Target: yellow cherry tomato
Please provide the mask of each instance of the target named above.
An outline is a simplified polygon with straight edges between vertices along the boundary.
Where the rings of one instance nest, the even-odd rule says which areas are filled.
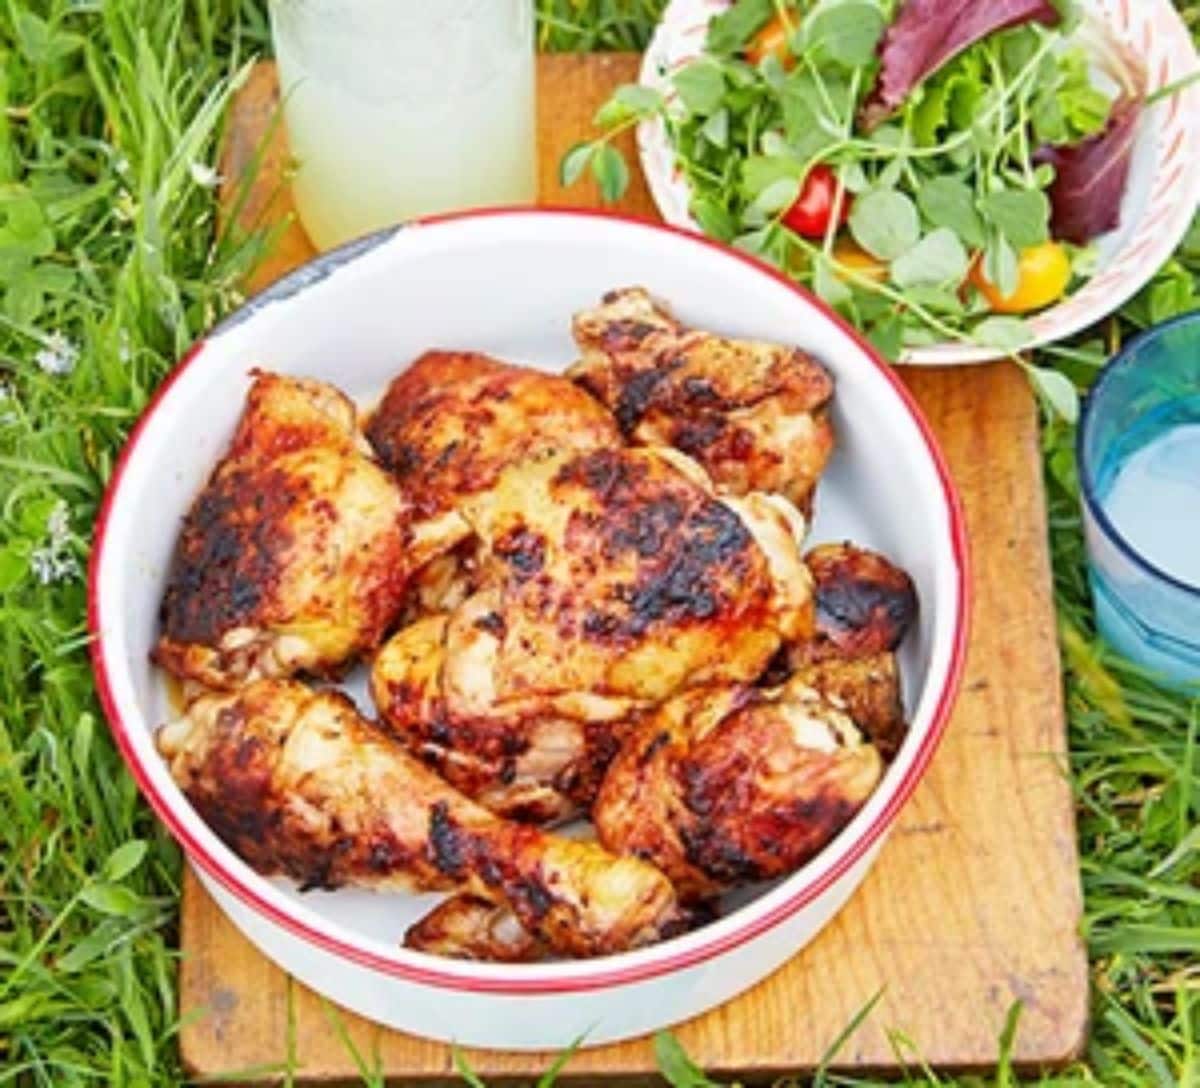
[[[1023,250],[1019,255],[1017,288],[1011,295],[1005,296],[985,276],[982,257],[977,258],[971,266],[970,282],[980,290],[994,312],[1004,314],[1021,314],[1045,308],[1063,297],[1071,279],[1071,263],[1063,246],[1053,240]]]
[[[889,274],[888,266],[860,247],[849,238],[842,238],[836,242],[833,249],[834,273],[840,279],[851,279],[851,272],[856,277],[879,283],[885,282]]]
[[[777,12],[755,35],[745,48],[745,56],[750,63],[756,66],[768,55],[775,55],[785,69],[792,67],[795,61],[789,45],[789,26],[782,20]]]

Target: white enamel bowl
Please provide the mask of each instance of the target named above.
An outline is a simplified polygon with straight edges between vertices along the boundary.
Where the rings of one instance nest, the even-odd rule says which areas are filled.
[[[885,365],[823,306],[753,260],[683,232],[595,213],[511,210],[464,214],[389,231],[324,256],[280,282],[202,340],[164,383],[122,453],[97,523],[89,583],[95,677],[112,730],[144,794],[181,843],[207,888],[238,927],[270,957],[307,985],[366,1017],[424,1036],[504,1049],[561,1047],[586,1031],[588,1045],[638,1035],[695,1015],[745,989],[787,960],[833,916],[866,873],[889,826],[921,777],[946,724],[962,666],[966,619],[966,560],[962,517],[941,457],[915,405]],[[913,729],[878,791],[839,838],[804,870],[752,896],[705,928],[655,947],[593,961],[519,965],[461,963],[404,950],[399,943],[405,928],[434,902],[434,897],[352,891],[300,894],[291,883],[257,876],[212,833],[174,784],[153,746],[152,732],[170,713],[162,678],[149,662],[168,563],[181,519],[230,437],[254,366],[328,380],[366,403],[414,356],[431,346],[478,349],[552,370],[573,361],[569,317],[616,285],[644,284],[672,304],[685,321],[728,333],[797,343],[821,358],[836,376],[839,447],[820,494],[814,540],[849,538],[881,549],[912,572],[922,608],[901,660]]]
[[[1097,240],[1097,273],[1077,293],[1030,319],[1031,348],[1065,339],[1100,321],[1135,295],[1168,259],[1188,229],[1200,198],[1200,83],[1150,106],[1139,123],[1119,229]],[[1188,30],[1170,0],[1080,0],[1084,17],[1079,38],[1097,57],[1097,73],[1117,66],[1129,73],[1143,71],[1148,96],[1194,72],[1200,64]],[[731,0],[670,0],[644,58],[639,81],[669,93],[670,74],[702,53],[709,19],[729,6]],[[690,188],[676,167],[674,152],[663,124],[659,120],[639,125],[638,142],[641,161],[654,201],[666,222],[695,231],[700,229],[689,213]],[[992,348],[949,342],[907,351],[901,362],[914,365],[945,365],[983,362],[1005,354]]]

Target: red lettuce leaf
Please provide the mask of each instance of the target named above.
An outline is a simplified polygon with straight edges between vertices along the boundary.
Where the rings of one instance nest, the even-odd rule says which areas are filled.
[[[1121,207],[1127,183],[1138,123],[1143,111],[1143,99],[1126,97],[1116,103],[1105,130],[1073,146],[1050,146],[1040,149],[1034,157],[1038,163],[1049,163],[1055,167],[1056,177],[1048,191],[1052,209],[1051,232],[1055,238],[1080,245],[1119,226]]]
[[[1061,22],[1061,13],[1047,0],[905,0],[903,7],[880,43],[881,70],[872,94],[863,107],[861,123],[868,131],[876,126],[899,107],[915,87],[960,52],[994,32],[1033,21],[1056,27]]]

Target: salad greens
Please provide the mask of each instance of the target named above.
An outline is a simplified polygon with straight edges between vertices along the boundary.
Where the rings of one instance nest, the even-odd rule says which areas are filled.
[[[1136,74],[1119,73],[1120,97],[1095,84],[1090,57],[1069,39],[1079,20],[1068,0],[739,0],[710,21],[704,53],[668,75],[666,93],[639,84],[620,87],[595,118],[602,135],[573,148],[563,160],[562,179],[569,184],[590,166],[606,199],[618,198],[628,176],[610,139],[643,119],[662,118],[691,195],[690,213],[705,232],[769,260],[791,274],[856,324],[888,357],[896,358],[907,348],[957,339],[1015,351],[1031,339],[1023,314],[1050,304],[1089,274],[1093,260],[1086,243],[1115,224],[1126,182],[1132,134],[1142,107]],[[832,179],[828,194],[812,191],[824,176]],[[821,232],[811,230],[814,210],[823,215]]]

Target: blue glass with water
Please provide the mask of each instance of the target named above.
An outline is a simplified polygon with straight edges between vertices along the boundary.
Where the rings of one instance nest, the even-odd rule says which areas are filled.
[[[1171,686],[1200,690],[1200,316],[1198,312],[1154,328],[1130,343],[1104,370],[1086,402],[1080,428],[1078,450],[1090,571],[1100,633],[1119,653],[1155,673]]]

